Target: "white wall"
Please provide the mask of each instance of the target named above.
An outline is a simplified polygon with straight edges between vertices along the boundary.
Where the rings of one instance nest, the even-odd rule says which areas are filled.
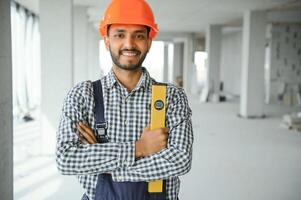
[[[271,36],[269,44],[270,50],[270,76],[268,81],[270,81],[270,102],[272,103],[277,102],[277,96],[281,91],[284,83],[289,85],[293,87],[294,85],[301,84],[301,24],[273,24],[271,29],[270,36]]]
[[[92,26],[92,23],[88,23],[87,33],[88,37],[88,45],[87,43],[88,49],[88,73],[88,79],[92,80],[96,80],[100,78],[103,75],[100,68],[99,57],[99,40],[101,39],[100,35],[96,29]]]
[[[242,33],[240,30],[237,30],[233,32],[224,33],[222,37],[222,42],[221,63],[221,81],[223,81],[224,85],[224,92],[226,92],[235,95],[240,95],[241,75],[241,63]]]
[[[41,73],[42,87],[41,91],[42,99],[41,103],[42,117],[42,142],[41,149],[44,154],[53,154],[55,145],[55,138],[61,112],[63,101],[67,93],[73,85],[73,30],[73,26],[72,22],[73,16],[72,12],[73,2],[72,0],[42,0],[39,2],[40,8],[40,22],[41,44]]]
[[[73,36],[74,34],[73,43],[73,49],[74,57],[73,55],[74,62],[73,67],[74,81],[74,85],[80,82],[87,80],[96,80],[100,78],[102,74],[100,69],[99,58],[99,41],[101,37],[98,31],[88,19],[87,12],[87,8],[83,6],[73,6]]]
[[[269,41],[269,45],[271,49],[270,53],[270,57],[267,63],[270,63],[270,71],[267,71],[270,75],[268,80],[270,85],[270,102],[273,103],[277,102],[277,95],[281,89],[283,83],[290,83],[294,84],[297,83],[301,84],[301,55],[297,54],[299,50],[301,53],[301,25],[290,23],[292,24],[274,24],[271,29]],[[241,54],[241,50],[242,34],[240,30],[230,32],[224,33],[223,32],[221,61],[221,79],[224,83],[224,91],[231,94],[238,95],[240,94]],[[285,43],[287,39],[289,43]],[[295,33],[297,37],[295,39]]]
[[[84,81],[88,79],[88,50],[87,52],[88,46],[87,30],[88,26],[88,18],[86,12],[86,7],[80,6],[74,6],[73,9],[73,60],[74,58],[73,65],[73,76],[74,74],[73,83],[74,85],[80,82]]]

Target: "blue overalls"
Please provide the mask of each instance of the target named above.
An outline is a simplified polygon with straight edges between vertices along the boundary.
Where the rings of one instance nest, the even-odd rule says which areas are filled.
[[[96,187],[95,198],[94,200],[166,200],[166,185],[164,180],[163,185],[163,193],[149,193],[147,190],[148,186],[148,182],[117,182],[113,181],[110,174],[99,174],[97,183]],[[104,113],[103,96],[101,82],[100,80],[93,82],[94,97],[95,103],[95,108],[94,108],[96,123],[96,129],[98,132],[98,142],[103,143],[108,142],[106,135],[106,131],[107,127],[106,122],[104,117]],[[82,200],[89,200],[85,194]]]

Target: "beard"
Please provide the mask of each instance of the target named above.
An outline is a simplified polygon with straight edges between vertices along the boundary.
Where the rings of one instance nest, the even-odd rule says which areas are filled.
[[[119,50],[118,55],[117,55],[109,48],[110,53],[113,63],[118,67],[124,70],[133,71],[137,70],[137,69],[141,68],[142,64],[145,59],[148,52],[149,51],[147,51],[142,54],[140,53],[142,52],[136,49],[125,49]],[[123,51],[131,51],[136,53],[138,57],[139,55],[140,57],[137,63],[132,63],[124,64],[120,63],[120,56],[122,55]]]

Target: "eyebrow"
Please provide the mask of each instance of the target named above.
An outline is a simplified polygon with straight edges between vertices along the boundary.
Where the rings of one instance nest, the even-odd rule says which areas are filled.
[[[139,30],[135,30],[134,33],[147,33],[147,30],[146,29],[143,29]],[[124,29],[115,29],[114,32],[123,33],[127,31]]]

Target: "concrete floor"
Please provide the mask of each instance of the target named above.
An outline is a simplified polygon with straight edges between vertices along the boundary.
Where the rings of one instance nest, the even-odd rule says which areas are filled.
[[[293,108],[274,106],[266,106],[267,119],[244,119],[236,117],[240,106],[236,103],[216,103],[200,104],[196,97],[190,97],[190,102],[193,112],[193,121],[195,138],[192,169],[189,174],[182,177],[182,185],[179,199],[186,200],[301,200],[301,133],[284,129],[280,127],[282,113],[283,115]],[[36,124],[32,123],[28,127],[20,126],[15,128],[14,153],[15,159],[14,174],[15,200],[53,200],[80,199],[83,191],[74,177],[61,176],[57,173],[53,156],[42,156],[34,155],[38,147],[39,136]]]

